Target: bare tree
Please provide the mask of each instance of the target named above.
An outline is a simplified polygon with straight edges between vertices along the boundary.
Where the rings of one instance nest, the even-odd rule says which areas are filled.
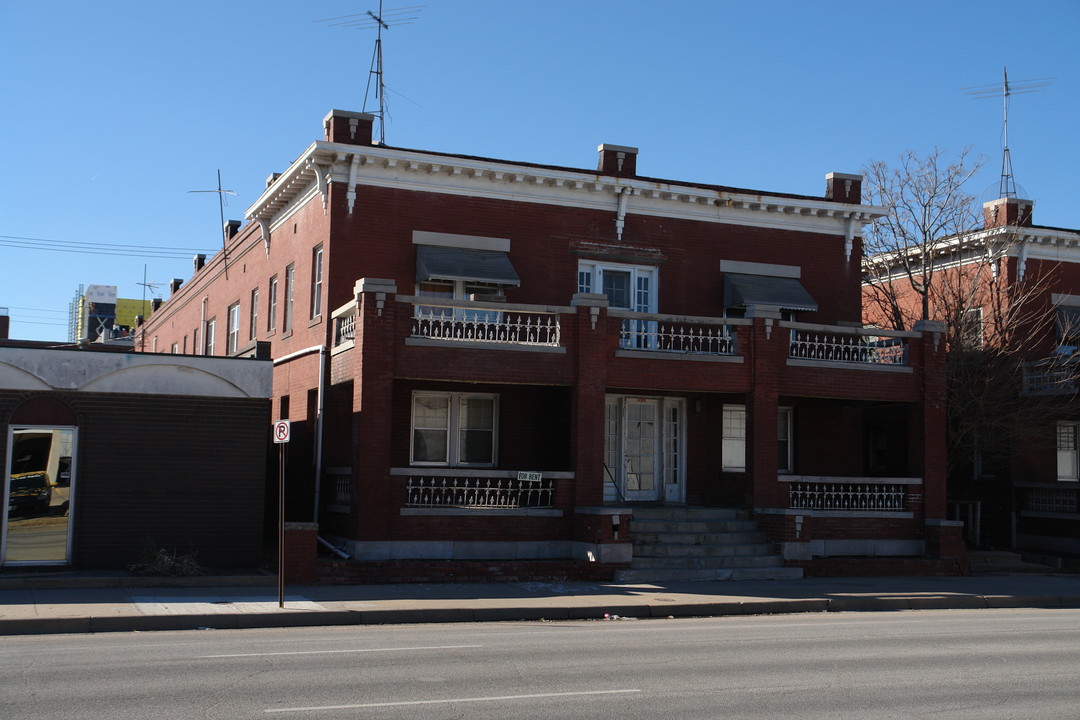
[[[963,150],[955,160],[950,162],[942,150],[936,149],[923,159],[910,150],[902,155],[898,166],[892,167],[881,161],[872,162],[864,170],[864,192],[867,202],[885,208],[885,215],[870,226],[864,237],[864,256],[867,260],[864,280],[869,289],[868,300],[893,329],[908,330],[916,319],[931,320],[931,300],[938,259],[943,252],[979,227],[981,218],[972,196],[963,187],[981,168],[986,159],[971,156],[970,149]]]
[[[877,161],[864,169],[868,199],[887,213],[871,227],[864,238],[864,312],[867,319],[893,329],[909,330],[917,320],[940,320],[946,327],[948,422],[948,464],[950,483],[970,467],[977,472],[980,464],[1004,468],[1013,446],[1046,442],[1045,430],[1073,395],[1060,392],[1073,377],[1062,373],[1034,394],[1025,384],[1025,373],[1052,333],[1055,319],[1045,303],[1054,271],[1020,278],[1009,259],[1018,256],[1023,240],[1013,227],[983,228],[980,209],[963,187],[983,164],[982,158],[972,158],[966,149],[952,163],[937,149],[924,159],[907,152],[896,168]]]

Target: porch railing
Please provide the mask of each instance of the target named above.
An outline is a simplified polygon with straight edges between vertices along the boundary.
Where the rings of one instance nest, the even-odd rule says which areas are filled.
[[[438,475],[437,471],[430,474],[407,476],[405,485],[406,495],[405,506],[411,508],[479,508],[502,509],[527,508],[550,508],[554,506],[555,478],[543,478],[537,481],[522,480],[515,477],[487,477],[478,475],[450,476]]]
[[[789,487],[789,505],[791,509],[830,511],[858,511],[901,512],[905,511],[906,484],[794,482]]]
[[[1046,360],[1026,363],[1022,366],[1022,389],[1023,393],[1040,394],[1074,394],[1079,389],[1077,384],[1078,366],[1075,361],[1067,360]]]
[[[353,484],[352,469],[348,467],[334,467],[326,469],[322,487],[323,501],[331,510],[346,511],[352,506],[352,490]]]
[[[1080,489],[1074,487],[1070,488],[1029,488],[1024,489],[1023,509],[1033,512],[1056,513],[1064,513],[1075,514],[1080,512]]]
[[[781,327],[790,328],[790,344],[789,357],[799,359],[878,365],[906,366],[908,362],[908,347],[905,338],[919,337],[919,333],[836,326],[822,326],[791,322],[782,322]]]
[[[354,300],[334,311],[332,316],[333,320],[333,346],[337,347],[355,339],[356,315],[357,304]]]
[[[561,343],[561,324],[558,312],[536,311],[486,302],[432,303],[420,298],[409,298],[415,305],[410,337],[446,341],[559,347]]]
[[[627,350],[641,350],[670,353],[717,355],[736,355],[738,351],[734,324],[749,324],[749,321],[733,320],[725,318],[693,317],[632,312],[621,310],[610,310],[612,316],[621,318],[620,337],[620,348]]]

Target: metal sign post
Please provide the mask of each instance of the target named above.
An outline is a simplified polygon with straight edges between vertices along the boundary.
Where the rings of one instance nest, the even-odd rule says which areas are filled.
[[[285,453],[286,445],[290,439],[291,426],[289,420],[279,420],[273,423],[273,437],[274,443],[279,445],[278,510],[278,594],[279,608],[284,609],[285,540],[284,504],[285,498]]]

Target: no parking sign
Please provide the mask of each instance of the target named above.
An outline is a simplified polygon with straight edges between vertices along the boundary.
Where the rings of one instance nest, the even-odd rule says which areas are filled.
[[[291,430],[290,421],[286,420],[279,420],[274,422],[273,427],[273,439],[275,444],[288,443],[290,439],[290,434]]]

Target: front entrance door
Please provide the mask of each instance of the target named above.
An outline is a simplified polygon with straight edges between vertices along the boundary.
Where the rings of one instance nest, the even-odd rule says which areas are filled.
[[[657,429],[658,401],[638,398],[625,398],[624,403],[624,424],[623,433],[624,443],[623,460],[624,496],[627,501],[653,501],[659,499],[658,488],[658,436]]]
[[[71,559],[71,523],[75,484],[76,427],[12,426],[9,431],[7,444],[9,463],[5,469],[3,523],[0,533],[0,565],[56,565],[69,563]]]
[[[605,461],[607,476],[605,501],[609,503],[630,502],[682,502],[684,498],[683,456],[685,451],[682,434],[684,406],[682,399],[617,396],[612,395],[607,398],[605,416]]]

